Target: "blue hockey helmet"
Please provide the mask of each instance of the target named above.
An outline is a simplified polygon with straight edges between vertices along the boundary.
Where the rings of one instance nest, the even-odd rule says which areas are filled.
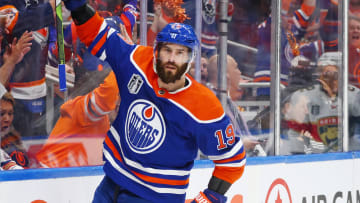
[[[155,47],[156,43],[163,42],[179,44],[190,48],[191,49],[196,51],[199,45],[197,37],[193,29],[190,25],[179,23],[168,23],[158,34],[157,33]]]
[[[199,43],[199,42],[195,33],[193,29],[190,25],[179,23],[169,23],[157,34],[156,39],[154,45],[154,54],[156,58],[157,56],[156,52],[158,48],[158,43],[172,43],[182,45],[187,47],[191,49],[191,55],[189,60],[187,69],[185,73],[190,69],[191,63],[194,59],[198,49]],[[154,64],[154,69],[156,73],[156,70],[155,66]],[[156,60],[153,61],[156,62]]]

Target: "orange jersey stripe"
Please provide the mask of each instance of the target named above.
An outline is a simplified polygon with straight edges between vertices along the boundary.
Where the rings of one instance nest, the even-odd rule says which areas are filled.
[[[42,84],[45,83],[45,77],[40,80],[28,82],[20,83],[10,83],[9,86],[10,88],[15,87],[28,87],[37,86]]]
[[[132,170],[130,170],[132,174],[136,175],[139,178],[143,180],[148,182],[161,184],[174,185],[185,185],[189,183],[189,179],[185,180],[174,180],[164,179],[160,178],[152,177],[138,173]],[[119,153],[111,141],[107,136],[105,139],[105,142],[110,149],[113,153],[116,159],[117,159],[121,162],[124,163]]]
[[[301,7],[301,9],[307,16],[311,16],[314,11],[316,7],[314,6],[310,6],[308,5],[303,3]]]
[[[245,149],[243,152],[235,156],[228,159],[221,160],[217,161],[214,161],[214,163],[219,164],[226,163],[234,161],[243,159],[244,157],[245,159],[246,152],[245,154]]]
[[[213,175],[214,176],[222,180],[224,180],[232,184],[242,176],[244,171],[245,166],[239,167],[226,167],[216,166],[214,170]]]
[[[106,144],[110,149],[113,153],[116,159],[118,159],[122,164],[123,162],[123,161],[119,153],[111,141],[107,135],[105,138],[105,142]]]
[[[258,77],[254,78],[254,82],[266,82],[264,81],[268,82],[272,79],[271,78],[267,76],[261,76],[263,77]]]
[[[89,46],[96,37],[101,26],[104,20],[102,17],[101,18],[97,12],[93,17],[92,17],[85,23],[76,27],[77,33],[81,41],[87,46]]]
[[[183,180],[172,180],[159,178],[148,176],[132,171],[132,173],[143,180],[147,181],[148,182],[160,184],[175,185],[185,185],[189,183],[189,179]]]

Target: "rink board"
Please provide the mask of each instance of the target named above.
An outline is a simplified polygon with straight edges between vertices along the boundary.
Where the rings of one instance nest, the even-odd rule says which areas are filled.
[[[248,158],[247,162],[247,166],[243,176],[238,182],[234,184],[227,194],[229,203],[273,203],[277,202],[288,203],[360,203],[360,152],[350,152],[348,153],[333,153],[329,154],[269,157],[260,157]],[[90,203],[96,187],[103,177],[102,167],[98,166],[96,167],[62,168],[60,169],[31,169],[19,171],[12,171],[0,172],[0,203],[29,203],[35,200],[42,200],[48,203],[66,203],[70,202],[79,203]],[[205,189],[212,172],[213,165],[210,161],[204,160],[197,161],[190,175],[190,183],[187,195],[187,199],[194,197],[199,191]]]

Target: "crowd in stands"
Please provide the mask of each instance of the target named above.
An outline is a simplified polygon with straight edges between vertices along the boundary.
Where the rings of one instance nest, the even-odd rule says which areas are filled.
[[[109,64],[96,58],[80,40],[69,12],[63,7],[66,72],[75,76],[74,87],[69,89],[68,97],[58,90],[58,86],[50,83],[46,77],[46,66],[56,67],[59,63],[58,56],[57,32],[55,22],[54,0],[35,1],[5,0],[0,3],[0,97],[1,145],[0,158],[0,170],[46,167],[63,167],[97,165],[102,165],[102,142],[117,112],[120,100],[116,79]],[[341,38],[339,31],[341,24],[339,2],[334,0],[285,0],[281,6],[281,21],[280,76],[283,87],[281,91],[281,137],[280,150],[282,155],[306,154],[341,151],[339,130],[340,116],[340,76],[342,71]],[[270,86],[250,89],[240,87],[238,83],[266,83],[271,81],[271,59],[273,55],[271,1],[251,0],[236,1],[230,0],[228,8],[229,44],[226,73],[227,89],[220,89],[218,83],[219,69],[218,41],[219,1],[213,0],[202,0],[202,19],[200,39],[201,45],[200,68],[193,63],[189,75],[195,78],[195,68],[200,71],[200,82],[211,90],[217,95],[225,93],[228,97],[228,107],[225,112],[229,114],[238,136],[241,136],[249,155],[271,155],[268,149],[270,115],[269,106],[245,110],[244,106],[237,105],[241,101],[270,101]],[[350,150],[360,150],[360,0],[351,0],[349,15],[349,52],[348,65],[349,83],[348,92]],[[147,46],[154,46],[156,35],[169,23],[178,22],[189,24],[195,27],[195,6],[193,0],[148,0],[149,8],[147,38]],[[126,5],[117,0],[91,0],[89,2],[112,27],[122,33],[123,39],[130,43],[139,43],[139,2],[135,0]],[[54,123],[47,123],[49,105],[54,110],[52,115]],[[246,111],[254,111],[258,116],[248,119]],[[25,142],[39,145],[30,152],[29,146]],[[49,104],[48,96],[55,98],[54,104]],[[246,124],[253,121],[259,124],[255,127]],[[53,85],[55,93],[47,90]]]

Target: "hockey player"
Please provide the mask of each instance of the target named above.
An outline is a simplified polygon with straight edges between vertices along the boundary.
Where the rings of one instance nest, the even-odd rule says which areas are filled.
[[[240,138],[235,136],[232,124],[225,114],[220,102],[212,92],[192,79],[186,74],[195,55],[198,45],[198,41],[194,32],[190,26],[177,23],[168,24],[157,36],[154,48],[135,45],[127,43],[120,34],[113,29],[83,0],[69,0],[64,2],[72,14],[80,40],[88,46],[91,53],[108,62],[115,73],[121,98],[119,112],[104,142],[104,156],[105,160],[104,169],[106,175],[96,190],[93,202],[179,202],[184,202],[189,181],[189,176],[199,149],[215,163],[215,168],[207,189],[199,194],[194,201],[222,202],[226,201],[225,193],[232,184],[241,177],[245,164],[245,152]]]
[[[287,139],[284,139],[281,148],[283,150],[282,154],[290,154],[305,153],[305,147],[310,147],[309,149],[311,153],[320,152],[319,150],[336,150],[338,143],[338,103],[340,99],[337,94],[338,92],[338,73],[340,66],[341,56],[341,52],[326,52],[318,59],[319,79],[318,78],[319,83],[297,91],[291,96],[288,109],[286,111],[285,118],[288,128]],[[350,84],[348,91],[349,95],[349,116],[360,117],[360,90]],[[313,148],[309,143],[308,137],[309,138],[321,143],[330,149]]]

